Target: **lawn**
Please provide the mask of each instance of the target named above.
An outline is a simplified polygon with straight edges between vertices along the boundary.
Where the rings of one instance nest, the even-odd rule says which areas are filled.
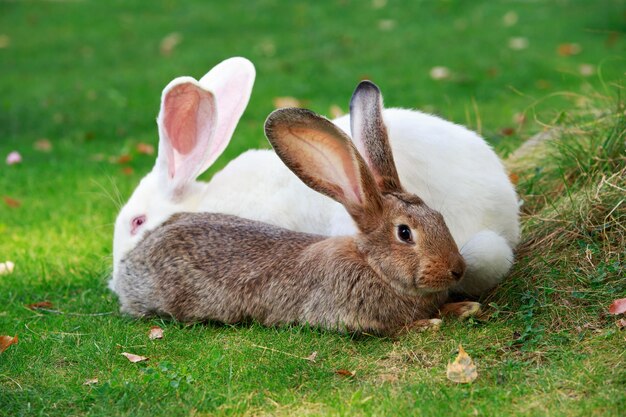
[[[623,0],[499,1],[224,1],[28,1],[0,1],[0,261],[13,260],[15,272],[0,276],[0,335],[18,335],[19,342],[0,354],[0,415],[131,415],[425,415],[619,416],[626,410],[626,333],[607,312],[611,301],[626,296],[625,107],[626,6]],[[117,298],[105,287],[111,267],[112,228],[119,206],[153,165],[155,156],[138,152],[137,143],[157,145],[156,118],[162,88],[173,78],[185,74],[198,78],[224,58],[239,55],[252,59],[258,70],[253,96],[229,147],[204,179],[247,148],[268,147],[261,125],[278,97],[294,97],[304,106],[326,115],[337,107],[346,112],[350,95],[360,78],[370,78],[381,87],[387,106],[413,107],[432,112],[481,132],[506,160],[523,200],[523,238],[511,276],[484,300],[484,314],[468,321],[445,321],[439,331],[415,332],[392,338],[341,335],[304,327],[266,328],[256,325],[226,326],[207,324],[186,325],[160,320],[135,320],[119,315]],[[446,379],[446,364],[455,357],[459,342],[476,361],[479,377],[472,385],[456,385]],[[541,131],[553,131],[552,138],[525,152],[516,149],[530,137]],[[22,154],[22,163],[8,166],[3,159],[13,150]],[[149,340],[148,331],[153,325],[164,328],[164,339]],[[122,351],[150,357],[147,362],[129,363]],[[45,309],[28,309],[28,304],[50,301]]]

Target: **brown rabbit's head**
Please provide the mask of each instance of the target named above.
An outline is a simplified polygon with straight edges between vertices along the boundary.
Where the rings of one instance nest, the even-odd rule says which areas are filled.
[[[465,264],[441,214],[427,206],[418,196],[405,192],[399,180],[382,115],[382,97],[378,88],[372,82],[364,81],[359,84],[351,99],[351,132],[359,151],[347,135],[327,119],[305,109],[290,108],[277,110],[268,117],[265,126],[266,136],[284,163],[307,185],[343,204],[361,232],[355,238],[360,253],[378,274],[400,293],[411,296],[427,292],[445,291],[461,279],[465,270]]]

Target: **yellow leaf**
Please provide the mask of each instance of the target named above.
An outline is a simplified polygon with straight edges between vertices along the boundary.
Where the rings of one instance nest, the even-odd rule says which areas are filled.
[[[458,383],[472,383],[478,376],[476,368],[471,358],[464,350],[460,344],[459,346],[459,353],[454,362],[448,363],[447,370],[447,378],[452,381]]]

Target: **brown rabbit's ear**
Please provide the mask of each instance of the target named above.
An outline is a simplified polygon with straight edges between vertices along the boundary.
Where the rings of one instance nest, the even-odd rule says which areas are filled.
[[[371,222],[377,220],[382,212],[382,198],[369,169],[348,136],[327,119],[305,109],[293,108],[283,108],[275,111],[268,116],[265,125],[266,136],[283,162],[309,187],[341,203],[353,218],[361,230],[366,231],[370,229]]]
[[[375,84],[369,81],[362,81],[355,90],[352,96],[350,104],[350,115],[352,139],[359,151],[364,157],[372,171],[378,186],[382,192],[390,192],[403,191],[398,175],[382,114],[383,104],[381,92]]]

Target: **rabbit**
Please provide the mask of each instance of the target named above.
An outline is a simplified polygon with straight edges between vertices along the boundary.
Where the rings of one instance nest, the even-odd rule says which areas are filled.
[[[293,231],[265,223],[225,214],[211,213],[178,213],[150,232],[121,262],[117,286],[122,312],[138,317],[153,315],[169,316],[184,322],[209,320],[230,323],[254,320],[267,326],[297,323],[341,331],[392,335],[417,320],[431,317],[447,297],[448,289],[464,277],[465,263],[440,213],[430,208],[417,196],[406,192],[401,185],[387,138],[377,89],[370,84],[361,84],[353,96],[354,112],[359,115],[353,127],[361,140],[367,143],[365,157],[371,165],[371,170],[346,134],[325,118],[305,109],[290,108],[275,110],[266,121],[265,132],[280,159],[308,186],[342,204],[357,226],[356,235],[330,237]]]
[[[502,280],[511,268],[514,258],[513,251],[520,239],[518,199],[514,188],[500,160],[490,146],[477,134],[465,128],[435,116],[408,109],[390,108],[382,111],[401,181],[409,192],[419,195],[427,205],[441,212],[467,264],[466,276],[452,291],[477,297],[485,294]],[[267,150],[250,150],[232,161],[212,178],[201,205],[203,210],[226,213],[265,222],[297,231],[334,236],[351,235],[357,231],[357,226],[343,206],[332,199],[310,189],[282,164],[274,152]],[[348,135],[354,125],[359,125],[359,115],[354,112],[352,99],[350,114],[332,121]],[[357,135],[352,138],[361,153],[365,155],[367,143]]]
[[[206,171],[225,149],[248,102],[255,79],[255,68],[249,60],[241,57],[235,57],[222,61],[198,81],[190,77],[179,77],[171,81],[162,92],[161,107],[157,121],[160,137],[156,162],[151,172],[144,177],[118,215],[115,223],[113,245],[113,274],[108,286],[116,292],[117,272],[120,260],[137,245],[146,232],[157,227],[175,213],[185,211],[198,211],[208,185],[195,179]]]
[[[158,122],[160,135],[159,154],[154,168],[141,182],[119,214],[115,224],[113,251],[113,274],[108,286],[114,291],[119,260],[137,244],[146,232],[160,226],[171,214],[183,211],[221,212],[265,222],[297,231],[335,236],[348,235],[356,233],[356,226],[341,204],[308,188],[269,150],[250,150],[234,159],[207,183],[196,181],[197,176],[207,169],[224,150],[249,99],[255,75],[254,66],[245,58],[231,58],[218,65],[200,80],[200,85],[193,79],[181,77],[171,82],[164,90]],[[421,195],[427,204],[438,209],[443,215],[468,265],[466,277],[454,291],[480,296],[497,284],[507,273],[513,261],[513,250],[519,239],[518,209],[515,191],[495,153],[479,136],[462,127],[433,116],[407,109],[385,109],[383,115],[389,130],[392,148],[395,152],[400,176],[408,191]],[[207,137],[177,138],[176,132],[168,132],[163,120],[176,120],[170,126],[200,125],[200,107],[177,113],[175,106],[164,107],[175,86],[178,93],[194,97],[210,91],[207,84],[215,91],[221,115],[213,129],[205,115],[203,127]],[[348,134],[351,117],[345,116],[333,121]],[[171,151],[186,140],[189,146],[184,155]],[[174,166],[173,177],[164,173]]]

